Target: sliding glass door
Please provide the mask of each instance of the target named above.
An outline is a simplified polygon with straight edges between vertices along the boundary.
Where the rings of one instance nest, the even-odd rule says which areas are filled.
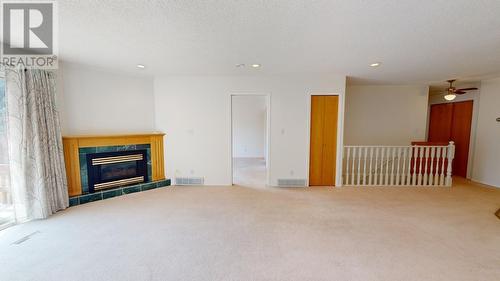
[[[0,72],[0,230],[10,225],[14,222],[14,213],[10,189],[10,184],[8,160],[7,132],[6,115],[6,107],[5,82],[3,75]]]

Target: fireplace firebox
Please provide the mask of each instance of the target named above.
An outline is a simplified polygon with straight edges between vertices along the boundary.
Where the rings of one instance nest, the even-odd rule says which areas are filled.
[[[92,193],[100,190],[117,187],[146,182],[148,178],[147,159],[147,150],[128,150],[126,151],[95,153],[87,154],[87,165],[89,192]]]

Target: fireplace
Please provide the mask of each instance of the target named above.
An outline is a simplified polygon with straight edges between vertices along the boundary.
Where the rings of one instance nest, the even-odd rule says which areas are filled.
[[[147,159],[147,150],[128,150],[126,151],[96,153],[91,153],[86,155],[87,159],[88,185],[90,193],[105,189],[129,185],[146,182],[148,178]]]

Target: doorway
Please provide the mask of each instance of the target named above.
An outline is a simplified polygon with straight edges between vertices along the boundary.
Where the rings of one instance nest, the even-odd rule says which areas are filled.
[[[429,142],[445,142],[454,141],[455,145],[455,157],[452,166],[453,175],[455,175],[466,178],[467,174],[469,154],[470,140],[472,123],[473,107],[473,101],[466,101],[431,105],[429,122],[428,139]]]
[[[268,134],[269,118],[269,109],[268,96],[264,95],[231,95],[231,124],[232,152],[232,183],[239,186],[256,187],[262,187],[266,186],[268,175],[269,159],[268,155],[269,148]]]
[[[311,124],[310,141],[309,186],[335,186],[336,170],[337,133],[339,96],[330,95],[319,95],[317,96],[311,96]]]

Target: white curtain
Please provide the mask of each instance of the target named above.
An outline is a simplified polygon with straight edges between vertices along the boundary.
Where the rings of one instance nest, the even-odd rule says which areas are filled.
[[[68,197],[66,176],[64,164],[62,139],[58,114],[55,103],[55,79],[54,74],[44,70],[34,70],[19,68],[5,68],[6,83],[7,115],[9,154],[9,161],[11,180],[11,188],[16,220],[20,222],[35,219],[46,218],[57,211],[68,207]]]

